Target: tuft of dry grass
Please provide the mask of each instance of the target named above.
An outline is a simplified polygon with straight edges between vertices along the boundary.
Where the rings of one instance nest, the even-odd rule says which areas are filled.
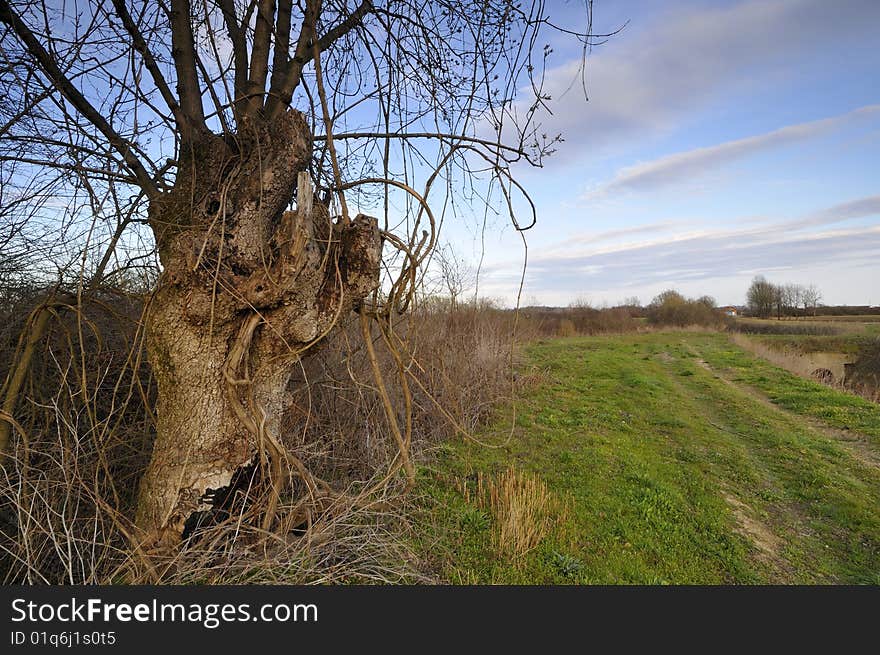
[[[538,546],[553,526],[561,510],[560,504],[542,480],[532,473],[517,470],[513,465],[497,475],[487,477],[478,472],[475,488],[472,492],[465,481],[461,489],[466,502],[472,503],[491,514],[494,528],[493,541],[496,553],[500,556],[517,560]]]

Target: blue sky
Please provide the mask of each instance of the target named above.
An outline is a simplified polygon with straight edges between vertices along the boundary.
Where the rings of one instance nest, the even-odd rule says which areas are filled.
[[[635,295],[644,303],[668,287],[693,295],[711,294],[722,304],[741,304],[751,277],[760,273],[777,282],[817,283],[826,303],[880,304],[880,49],[876,44],[880,2],[851,0],[670,1],[600,0],[594,4],[595,31],[610,31],[629,21],[625,29],[589,54],[586,65],[588,102],[579,83],[580,51],[559,39],[546,77],[554,114],[543,116],[544,132],[563,134],[565,141],[542,169],[521,168],[517,172],[537,203],[538,225],[528,232],[528,261],[523,302],[563,305],[577,299],[610,304]],[[487,233],[479,294],[514,302],[524,259],[520,237],[499,218]],[[476,263],[482,253],[472,223],[446,224],[443,237]],[[583,3],[554,0],[548,9],[557,24],[575,24]]]

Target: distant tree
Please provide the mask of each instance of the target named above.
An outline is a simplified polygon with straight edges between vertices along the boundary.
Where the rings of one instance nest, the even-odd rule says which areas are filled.
[[[721,316],[715,309],[715,300],[705,295],[698,300],[688,299],[675,290],[668,290],[657,295],[647,307],[647,316],[649,323],[657,325],[669,325],[682,327],[693,325],[714,326],[720,322]]]
[[[786,294],[784,285],[780,285],[772,284],[773,296],[773,306],[777,321],[781,319],[785,312],[786,302]]]
[[[580,310],[594,310],[593,305],[589,298],[585,296],[580,296],[568,304],[569,309]]]
[[[776,286],[769,282],[762,276],[756,276],[753,280],[747,292],[747,305],[751,314],[764,318],[769,317],[773,310],[777,297]]]
[[[448,244],[434,252],[440,280],[449,298],[453,310],[456,306],[459,298],[464,292],[473,287],[476,279],[476,272],[473,266],[462,256],[456,253],[455,249]]]
[[[816,309],[822,297],[822,292],[814,285],[812,284],[803,288],[803,292],[801,297],[801,301],[803,304],[805,314],[812,310],[812,316],[816,316]]]
[[[662,292],[653,298],[648,307],[667,306],[674,306],[683,304],[687,302],[685,297],[678,291],[670,289]]]
[[[642,317],[645,315],[645,308],[642,306],[639,298],[635,296],[624,298],[615,308],[627,313],[625,314],[631,318]]]
[[[796,314],[799,303],[799,298],[801,294],[801,288],[798,284],[787,283],[789,284],[774,285],[775,295],[775,302],[777,318],[785,316],[792,316]]]
[[[796,316],[798,312],[798,309],[802,303],[802,299],[805,289],[804,285],[796,284],[788,284],[786,287],[786,303],[791,315]]]

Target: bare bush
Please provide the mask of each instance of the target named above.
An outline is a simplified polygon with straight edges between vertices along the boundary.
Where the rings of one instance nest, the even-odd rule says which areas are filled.
[[[579,302],[563,308],[529,307],[520,311],[521,321],[530,326],[532,330],[544,336],[563,336],[607,334],[631,332],[638,330],[641,323],[629,307],[595,308],[586,303]]]
[[[707,296],[695,300],[686,298],[675,290],[668,290],[655,297],[647,308],[647,319],[650,324],[660,326],[686,327],[691,326],[720,327],[723,323],[722,315],[715,307],[714,299]]]
[[[105,289],[80,306],[55,304],[45,339],[30,361],[30,383],[16,415],[16,438],[0,484],[0,575],[6,583],[209,582],[377,582],[424,581],[401,536],[407,528],[397,502],[405,481],[388,479],[384,466],[398,452],[357,321],[348,321],[291,380],[282,433],[285,448],[305,466],[347,493],[325,497],[301,520],[301,504],[293,494],[280,498],[277,514],[288,519],[280,531],[260,531],[259,468],[243,472],[210,512],[190,523],[184,548],[169,557],[145,556],[138,548],[131,519],[138,480],[148,460],[155,428],[151,414],[156,386],[142,356],[142,298]],[[511,364],[516,364],[515,335],[528,336],[515,314],[485,304],[459,304],[454,311],[445,303],[423,302],[384,334],[373,328],[371,342],[383,378],[392,379],[402,370],[409,384],[387,387],[416,459],[422,461],[437,441],[473,433],[489,416],[496,403],[514,392]],[[47,306],[48,296],[35,292],[3,318],[21,328],[33,311]],[[0,349],[3,372],[10,370],[17,344],[11,330]]]
[[[557,329],[557,336],[562,337],[568,337],[575,336],[577,332],[575,324],[570,318],[564,318],[559,320],[559,325]]]

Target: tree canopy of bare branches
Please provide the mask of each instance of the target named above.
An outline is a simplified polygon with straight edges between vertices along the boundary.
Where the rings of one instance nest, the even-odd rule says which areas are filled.
[[[552,48],[540,39],[550,26],[543,1],[285,0],[0,0],[0,132],[4,250],[0,272],[6,279],[27,267],[30,243],[40,243],[44,279],[73,280],[75,303],[109,278],[154,265],[161,275],[145,275],[144,341],[158,396],[152,457],[141,482],[131,534],[145,551],[177,545],[194,516],[212,511],[217,495],[244,470],[261,470],[265,489],[259,521],[267,531],[277,524],[278,495],[293,487],[303,496],[302,516],[287,517],[295,525],[335,492],[281,444],[279,422],[292,369],[353,310],[359,313],[366,348],[372,357],[371,323],[378,327],[388,348],[396,349],[390,316],[409,307],[421,266],[436,245],[439,221],[430,200],[495,203],[508,210],[516,229],[528,229],[535,217],[517,218],[514,196],[526,197],[511,168],[518,163],[539,165],[560,140],[535,122],[536,109],[550,102],[541,81]],[[381,395],[397,452],[385,480],[401,471],[412,482],[409,423],[393,409],[376,366],[375,391]],[[591,44],[591,3],[585,3],[582,30],[561,30],[586,50]],[[5,451],[14,422],[2,419]],[[4,399],[13,416],[18,388]],[[354,211],[372,208],[378,218]]]

